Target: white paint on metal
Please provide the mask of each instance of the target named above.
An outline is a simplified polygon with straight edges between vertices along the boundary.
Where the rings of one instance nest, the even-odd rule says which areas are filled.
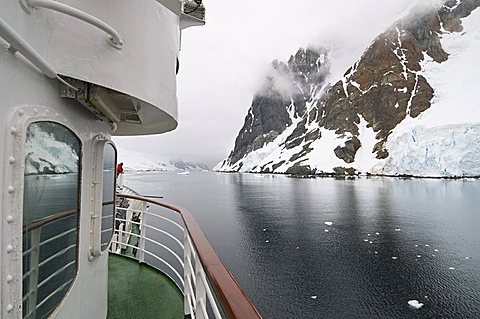
[[[118,32],[112,27],[103,21],[85,12],[57,1],[47,0],[23,0],[20,2],[24,3],[24,7],[37,8],[41,8],[50,9],[73,17],[90,24],[102,30],[110,36],[109,41],[115,48],[119,49],[123,46],[124,42]]]

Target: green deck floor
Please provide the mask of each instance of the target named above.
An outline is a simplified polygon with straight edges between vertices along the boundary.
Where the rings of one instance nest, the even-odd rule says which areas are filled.
[[[175,319],[184,318],[183,311],[183,296],[181,292],[171,279],[152,268],[144,264],[140,264],[135,260],[115,254],[110,254],[109,258],[108,301],[108,319],[154,319],[158,318]]]

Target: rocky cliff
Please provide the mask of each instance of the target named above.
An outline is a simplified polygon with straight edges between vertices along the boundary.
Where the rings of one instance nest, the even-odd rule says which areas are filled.
[[[440,6],[412,10],[412,13],[396,22],[376,38],[360,57],[337,82],[327,82],[330,64],[328,51],[321,49],[301,49],[285,63],[274,61],[272,65],[272,73],[267,79],[264,86],[256,95],[229,157],[217,166],[216,170],[306,174],[358,172],[384,174],[405,174],[408,169],[397,165],[397,171],[390,163],[403,163],[401,156],[409,155],[398,151],[395,139],[412,131],[416,124],[430,127],[454,123],[457,134],[461,123],[480,121],[479,108],[474,109],[473,114],[448,122],[454,107],[461,109],[467,106],[457,104],[461,99],[462,92],[448,92],[457,102],[449,108],[442,104],[449,86],[445,81],[460,82],[464,81],[461,76],[438,81],[439,70],[452,68],[453,64],[467,62],[457,56],[470,52],[475,55],[480,37],[478,31],[480,15],[471,13],[480,5],[480,0],[451,0]],[[446,170],[444,165],[442,170],[423,174],[420,170],[416,175],[441,176],[457,176],[460,171],[464,175],[480,175],[480,161],[477,171],[469,169]],[[476,60],[470,56],[471,70],[479,78],[480,71],[475,70]],[[471,158],[463,158],[463,163],[472,163]],[[424,134],[425,138],[435,139],[435,135]],[[464,28],[463,19],[468,22],[469,28]],[[409,148],[423,153],[424,149]]]

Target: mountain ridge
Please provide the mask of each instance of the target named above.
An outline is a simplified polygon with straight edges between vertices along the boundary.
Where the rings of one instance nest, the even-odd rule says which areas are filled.
[[[288,120],[274,125],[275,118],[263,119],[272,127],[281,127],[285,125],[284,129],[266,130],[256,135],[246,117],[244,125],[228,158],[214,168],[220,171],[266,172],[300,174],[318,174],[350,171],[355,174],[359,172],[374,174],[405,174],[405,167],[398,166],[396,170],[391,167],[391,161],[401,163],[400,159],[392,159],[391,152],[399,156],[391,142],[409,130],[403,130],[404,123],[422,122],[426,111],[428,117],[436,111],[437,97],[442,95],[442,87],[433,88],[428,78],[434,73],[426,71],[433,63],[443,67],[449,59],[449,54],[442,45],[443,40],[453,34],[461,35],[475,33],[475,28],[464,31],[462,20],[470,15],[480,4],[478,0],[448,1],[440,7],[412,14],[396,22],[376,38],[352,67],[347,70],[342,78],[333,84],[325,83],[329,67],[328,50],[300,49],[289,61],[304,57],[303,69],[298,69],[312,88],[304,98],[305,104],[304,112],[290,113]],[[274,113],[275,109],[288,114],[289,107],[302,105],[290,95],[290,104],[284,95],[281,104],[271,98],[268,103],[258,104],[255,96],[248,114]],[[321,81],[308,81],[308,75],[315,70],[315,64],[309,63],[310,57],[323,55]],[[428,173],[428,176],[451,176],[463,171],[480,176],[480,172],[467,168],[463,170],[445,169]],[[300,74],[291,71],[293,79],[301,78]],[[478,110],[472,120],[480,122]],[[269,92],[277,92],[279,88],[271,87]],[[479,14],[475,14],[474,21],[478,21]],[[242,133],[251,133],[246,139]],[[477,43],[478,39],[474,36],[472,40]],[[418,176],[426,175],[419,171]]]

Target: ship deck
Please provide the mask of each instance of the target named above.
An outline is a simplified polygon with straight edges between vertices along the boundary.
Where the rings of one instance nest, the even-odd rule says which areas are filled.
[[[109,259],[108,302],[108,313],[107,318],[112,319],[135,318],[139,319],[156,318],[184,318],[183,309],[183,295],[179,289],[170,278],[153,268],[145,264],[139,264],[138,261],[120,255],[110,254]]]

